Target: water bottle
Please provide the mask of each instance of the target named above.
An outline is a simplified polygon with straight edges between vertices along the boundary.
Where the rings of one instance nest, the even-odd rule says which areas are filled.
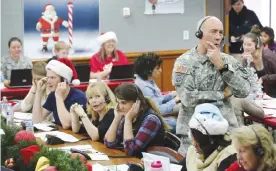
[[[9,105],[6,97],[4,95],[1,105],[1,112],[2,116],[6,118],[6,117],[8,110],[8,105]]]
[[[10,127],[12,127],[14,124],[14,112],[12,107],[9,103],[7,106],[6,119],[6,125]]]
[[[28,131],[32,133],[33,135],[34,131],[33,123],[30,119],[30,121],[26,121],[25,123],[26,131]]]
[[[163,171],[162,165],[161,161],[158,161],[151,163],[150,171]]]

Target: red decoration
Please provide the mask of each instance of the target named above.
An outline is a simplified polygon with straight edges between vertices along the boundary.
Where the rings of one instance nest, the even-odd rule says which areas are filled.
[[[10,169],[14,167],[15,165],[15,160],[14,162],[13,158],[10,158],[6,160],[5,163],[5,167],[10,168]]]
[[[59,170],[55,167],[57,166],[50,166],[46,168],[42,171],[57,171]]]
[[[79,156],[81,161],[85,164],[87,163],[87,160],[82,154],[78,153],[72,153],[71,156],[73,158],[77,158],[77,156]]]
[[[27,165],[28,165],[31,159],[34,155],[35,154],[33,153],[40,152],[40,150],[39,146],[35,145],[31,145],[31,146],[21,149],[20,152],[22,158],[26,166]]]
[[[159,0],[148,0],[150,3],[154,5],[158,3],[156,2]]]
[[[93,169],[92,164],[87,163],[86,165],[85,163],[85,165],[88,170],[88,171],[92,171],[92,167]]]
[[[21,141],[25,140],[26,141],[35,141],[36,139],[34,135],[30,132],[25,130],[21,130],[23,131],[20,131],[15,135],[14,140],[15,144],[17,144]]]

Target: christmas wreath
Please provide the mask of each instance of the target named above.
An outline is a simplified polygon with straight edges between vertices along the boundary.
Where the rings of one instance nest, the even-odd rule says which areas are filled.
[[[18,171],[86,171],[92,170],[92,165],[87,163],[85,157],[80,154],[72,153],[74,154],[69,154],[63,151],[56,149],[50,149],[41,144],[37,143],[33,134],[27,131],[21,129],[21,127],[15,126],[10,127],[6,125],[3,118],[1,118],[1,129],[5,132],[1,136],[1,165],[13,170]]]

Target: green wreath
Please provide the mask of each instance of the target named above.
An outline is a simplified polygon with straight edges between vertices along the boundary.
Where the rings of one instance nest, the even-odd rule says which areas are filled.
[[[36,167],[38,159],[43,156],[50,160],[50,166],[54,166],[60,171],[87,171],[87,169],[83,162],[81,161],[79,156],[72,158],[71,155],[63,151],[55,149],[49,149],[43,145],[39,144],[35,141],[22,141],[17,144],[14,143],[14,138],[17,133],[22,129],[17,126],[10,127],[6,125],[5,121],[1,116],[1,128],[5,134],[1,135],[1,166],[5,166],[6,160],[12,158],[15,164],[12,169],[16,171],[34,171]],[[28,165],[25,164],[20,154],[20,150],[32,145],[36,145],[40,147],[40,152],[34,154]]]

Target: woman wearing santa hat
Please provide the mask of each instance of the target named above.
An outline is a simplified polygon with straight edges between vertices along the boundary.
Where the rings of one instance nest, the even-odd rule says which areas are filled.
[[[73,84],[75,85],[79,84],[79,80],[77,79],[77,75],[74,67],[73,66],[72,62],[65,58],[62,58],[58,60],[52,60],[46,65],[47,75],[47,79],[43,79],[38,81],[35,96],[35,100],[32,113],[33,113],[32,119],[34,123],[38,123],[42,121],[52,112],[55,120],[56,124],[61,126],[65,129],[69,129],[71,126],[71,120],[70,109],[71,105],[77,103],[85,107],[87,101],[86,100],[85,93],[79,90],[70,87],[69,84],[73,78]],[[45,102],[41,108],[41,102],[42,94],[45,90],[46,86],[43,82],[47,82],[47,86],[52,92],[48,96]]]
[[[126,56],[125,57],[124,53],[119,50],[116,49],[116,45],[118,41],[118,40],[115,33],[113,32],[106,32],[98,37],[98,42],[100,43],[101,47],[98,53],[97,53],[91,57],[90,62],[90,77],[91,79],[98,78],[105,78],[110,74],[112,66],[115,65],[125,65],[129,63]]]

